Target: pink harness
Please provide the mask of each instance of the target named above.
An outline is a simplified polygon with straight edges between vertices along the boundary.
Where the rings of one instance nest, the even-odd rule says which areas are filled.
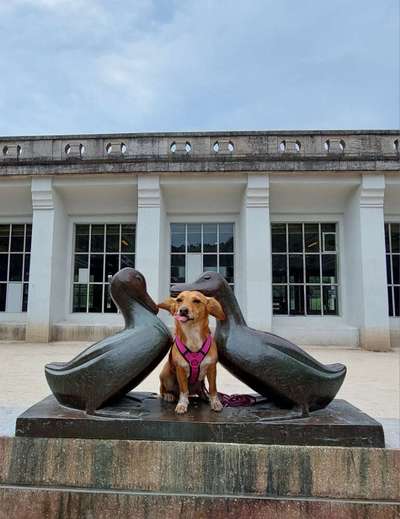
[[[179,351],[184,358],[189,364],[190,370],[189,383],[194,384],[198,381],[200,372],[200,367],[202,362],[208,353],[211,347],[212,343],[212,335],[208,335],[201,348],[198,352],[194,352],[190,351],[184,343],[180,340],[178,336],[175,337],[175,343]]]

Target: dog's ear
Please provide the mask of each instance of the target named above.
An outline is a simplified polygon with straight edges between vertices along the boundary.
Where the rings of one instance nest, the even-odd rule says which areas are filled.
[[[158,304],[158,308],[163,309],[168,311],[173,315],[175,314],[176,304],[176,299],[172,298],[173,297],[168,297],[166,300]]]
[[[215,298],[211,297],[207,299],[207,309],[208,313],[216,318],[216,319],[221,320],[225,320],[225,315],[222,308],[220,304]]]

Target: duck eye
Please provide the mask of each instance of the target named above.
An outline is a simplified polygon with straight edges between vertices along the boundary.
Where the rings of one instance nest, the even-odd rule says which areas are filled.
[[[204,276],[203,278],[204,280],[208,280],[212,278],[208,275],[209,276]]]

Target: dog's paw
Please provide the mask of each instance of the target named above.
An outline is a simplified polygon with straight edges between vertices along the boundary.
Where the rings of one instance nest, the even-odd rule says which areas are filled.
[[[188,405],[180,402],[181,403],[178,403],[175,409],[175,412],[178,414],[185,414],[187,411]]]
[[[172,402],[176,401],[176,396],[172,393],[163,393],[162,398],[164,400],[168,402]]]
[[[220,402],[218,398],[214,398],[210,400],[210,406],[213,411],[220,412],[222,411],[223,407],[222,403]]]

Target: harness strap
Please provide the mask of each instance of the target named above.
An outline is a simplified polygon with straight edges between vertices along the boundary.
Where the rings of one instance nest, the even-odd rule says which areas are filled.
[[[189,382],[191,384],[197,383],[199,376],[201,363],[208,353],[211,347],[212,341],[212,337],[209,333],[201,348],[198,352],[193,352],[188,349],[186,345],[182,342],[178,336],[175,337],[175,343],[179,351],[184,358],[189,364],[190,371]]]

